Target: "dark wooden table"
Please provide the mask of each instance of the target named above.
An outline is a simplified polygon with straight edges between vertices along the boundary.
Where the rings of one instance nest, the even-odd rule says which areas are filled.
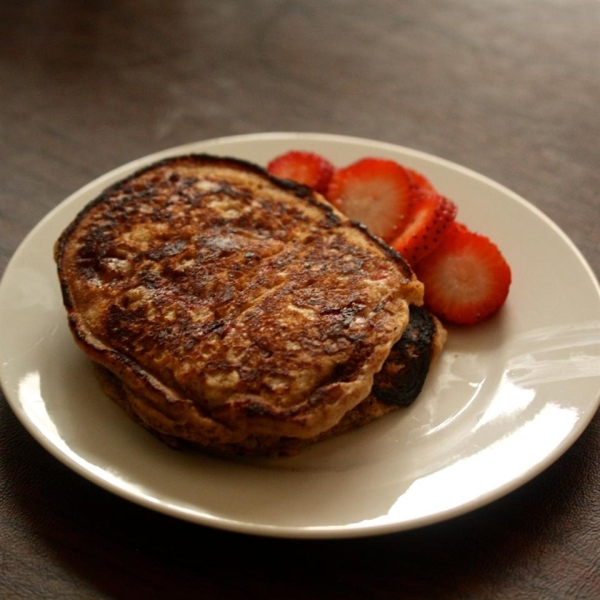
[[[0,5],[0,273],[30,228],[68,195],[93,178],[121,164],[163,148],[217,136],[264,131],[317,131],[373,138],[422,150],[458,162],[506,185],[544,211],[574,241],[597,274],[600,267],[600,3],[596,0],[380,0],[366,3],[356,0],[87,1],[21,0]],[[147,510],[96,487],[53,458],[25,431],[2,396],[0,403],[0,592],[1,598],[293,598],[600,599],[600,415],[562,458],[528,484],[492,504],[453,520],[416,530],[366,539],[309,541],[262,538],[204,528]]]

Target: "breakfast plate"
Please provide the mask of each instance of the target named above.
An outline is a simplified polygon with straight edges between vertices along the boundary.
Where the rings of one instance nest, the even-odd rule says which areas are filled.
[[[48,214],[27,236],[10,261],[0,285],[0,380],[9,403],[22,424],[48,451],[74,471],[115,494],[156,511],[202,525],[243,533],[280,537],[315,538],[357,537],[405,530],[446,520],[487,504],[531,480],[564,453],[588,426],[600,403],[600,288],[592,271],[575,246],[556,225],[530,203],[499,184],[464,167],[418,151],[381,142],[327,134],[273,133],[219,138],[169,149],[116,168],[77,191]],[[440,192],[457,202],[460,221],[491,238],[500,248],[512,267],[513,281],[507,302],[495,317],[475,327],[449,328],[449,340],[416,402],[365,427],[308,448],[295,457],[280,459],[225,459],[168,448],[136,424],[102,394],[84,355],[76,347],[69,333],[52,255],[53,243],[80,209],[110,184],[148,164],[172,155],[202,152],[245,159],[262,165],[289,148],[318,151],[339,167],[366,156],[388,157],[425,174]]]

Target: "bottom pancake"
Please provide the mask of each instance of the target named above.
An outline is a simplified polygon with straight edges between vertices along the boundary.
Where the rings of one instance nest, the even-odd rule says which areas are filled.
[[[343,416],[341,420],[331,428],[313,437],[307,438],[261,435],[251,435],[236,443],[214,443],[207,445],[196,443],[184,426],[181,430],[181,435],[175,435],[173,431],[160,431],[155,424],[144,419],[134,407],[144,401],[124,385],[122,381],[105,367],[94,363],[95,371],[102,388],[107,395],[125,410],[130,417],[168,445],[177,448],[200,448],[206,451],[229,456],[290,456],[298,453],[302,448],[362,426],[400,407],[409,406],[420,394],[431,365],[441,352],[447,337],[446,331],[437,318],[423,308],[412,305],[410,309],[410,320],[401,338],[393,347],[381,371],[375,375],[373,386],[369,396]]]

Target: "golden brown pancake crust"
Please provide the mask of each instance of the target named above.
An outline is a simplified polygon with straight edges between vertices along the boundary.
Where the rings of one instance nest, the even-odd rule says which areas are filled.
[[[236,443],[255,435],[311,437],[330,428],[369,394],[373,379],[408,322],[408,304],[422,302],[422,287],[401,257],[357,224],[350,221],[310,189],[273,178],[257,166],[234,159],[195,155],[161,161],[112,186],[82,211],[57,242],[55,255],[70,326],[78,344],[94,361],[108,369],[131,394],[130,410],[152,430],[208,446]]]

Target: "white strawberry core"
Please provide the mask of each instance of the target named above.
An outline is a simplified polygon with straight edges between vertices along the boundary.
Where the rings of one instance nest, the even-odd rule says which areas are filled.
[[[389,198],[394,197],[397,193],[393,185],[392,186],[384,179],[367,182],[356,183],[351,195],[343,197],[344,211],[349,218],[359,221],[368,227],[371,232],[380,237],[387,236],[394,227],[393,222],[397,220],[396,207],[390,204]]]

